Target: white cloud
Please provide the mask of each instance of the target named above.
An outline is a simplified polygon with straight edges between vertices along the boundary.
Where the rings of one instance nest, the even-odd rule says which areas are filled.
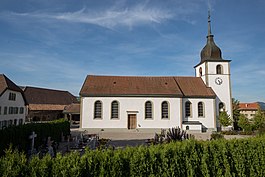
[[[84,4],[83,8],[77,11],[69,11],[63,12],[62,9],[50,8],[44,10],[38,9],[30,12],[20,13],[10,11],[2,12],[0,18],[3,19],[14,22],[20,17],[25,19],[29,17],[29,22],[35,21],[36,22],[41,22],[52,23],[51,19],[52,20],[74,23],[92,24],[111,29],[122,26],[130,28],[130,29],[135,26],[148,24],[153,23],[159,24],[171,19],[184,21],[195,25],[196,21],[190,17],[191,14],[198,13],[201,5],[204,0],[195,0],[183,2],[182,0],[177,0],[165,2],[155,1],[141,1],[143,0],[131,2],[127,1],[113,1],[110,5],[102,6],[104,5],[93,6]],[[36,21],[32,19],[39,19]]]
[[[27,17],[45,19],[50,19],[70,22],[73,23],[81,23],[98,25],[107,28],[112,29],[118,26],[123,26],[131,28],[134,26],[141,25],[149,23],[160,23],[166,20],[171,19],[174,15],[170,11],[161,9],[154,7],[148,7],[144,4],[138,5],[128,8],[121,8],[111,7],[111,8],[99,11],[84,8],[78,11],[72,12],[57,13],[41,12],[40,11],[29,13],[9,13],[9,15],[14,16]]]

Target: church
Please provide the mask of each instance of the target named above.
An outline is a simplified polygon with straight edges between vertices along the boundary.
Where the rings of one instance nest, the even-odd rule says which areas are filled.
[[[231,82],[230,75],[230,60],[223,59],[221,49],[214,43],[214,37],[211,32],[211,23],[209,14],[208,21],[208,32],[206,45],[201,52],[201,59],[195,67],[195,77],[171,76],[152,77],[146,76],[111,76],[89,75],[86,78],[80,91],[81,102],[80,113],[80,128],[94,130],[126,130],[130,129],[143,130],[151,130],[166,129],[174,127],[179,127],[184,130],[194,131],[198,132],[215,131],[219,130],[221,126],[218,121],[219,111],[227,111],[227,113],[233,120],[232,109]]]

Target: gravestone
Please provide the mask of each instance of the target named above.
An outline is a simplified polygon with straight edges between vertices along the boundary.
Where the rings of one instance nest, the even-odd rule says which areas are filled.
[[[52,142],[51,137],[48,137],[47,144],[48,149],[48,153],[52,156],[50,157],[54,157],[54,153],[52,145],[53,141]]]
[[[35,139],[37,136],[37,134],[35,134],[34,130],[31,135],[30,134],[29,139],[31,139],[31,151],[30,149],[32,155],[34,152],[34,147]]]

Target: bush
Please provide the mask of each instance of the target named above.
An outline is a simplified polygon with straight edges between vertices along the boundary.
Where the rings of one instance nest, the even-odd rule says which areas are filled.
[[[184,130],[183,130],[178,127],[171,127],[173,128],[169,128],[167,132],[166,129],[162,129],[161,134],[157,134],[156,132],[154,138],[148,141],[148,143],[155,145],[156,144],[171,143],[169,142],[181,141],[190,139],[194,139],[194,135],[189,134]]]
[[[180,127],[174,128],[174,127],[170,129],[169,129],[166,135],[167,135],[166,141],[167,140],[169,142],[176,141],[180,141],[189,139],[193,138],[193,136],[189,134],[188,135],[186,131],[179,128]]]
[[[242,131],[238,134],[243,135],[253,135],[256,134],[252,131]]]
[[[224,136],[222,134],[218,133],[212,133],[211,136],[211,140],[224,139]]]
[[[62,119],[60,120],[58,120],[47,123],[32,123],[16,126],[9,127],[2,130],[0,130],[0,155],[3,154],[3,150],[7,148],[12,144],[14,148],[15,146],[19,151],[23,151],[27,152],[27,149],[28,151],[30,145],[30,141],[29,137],[32,133],[34,131],[37,135],[36,139],[35,140],[35,147],[39,147],[43,142],[43,140],[46,140],[49,136],[54,140],[58,142],[61,141],[61,134],[65,135],[69,135],[70,133],[70,124],[69,122]]]
[[[229,130],[231,131],[222,131],[221,134],[226,135],[238,135],[238,132],[233,130]]]
[[[74,176],[184,176],[213,176],[217,177],[226,176],[252,176],[261,177],[265,176],[265,136],[259,137],[228,140],[204,141],[189,140],[180,142],[170,142],[172,143],[153,146],[128,147],[123,150],[104,150],[106,151],[94,150],[94,151],[87,149],[81,157],[79,153],[70,153],[64,156],[58,154],[54,159],[48,155],[41,159],[34,157],[27,161],[25,154],[10,150],[0,159],[0,174],[4,176],[63,176],[67,177]]]

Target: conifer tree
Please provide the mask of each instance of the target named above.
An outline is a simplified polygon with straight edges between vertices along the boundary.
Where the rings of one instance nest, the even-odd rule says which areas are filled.
[[[220,111],[219,118],[220,124],[225,127],[231,125],[232,123],[232,121],[230,117],[227,113],[226,111],[222,111],[221,113]]]
[[[237,99],[233,98],[232,97],[232,101],[233,115],[233,125],[235,130],[238,130],[238,123],[240,115],[239,104],[240,103]]]

